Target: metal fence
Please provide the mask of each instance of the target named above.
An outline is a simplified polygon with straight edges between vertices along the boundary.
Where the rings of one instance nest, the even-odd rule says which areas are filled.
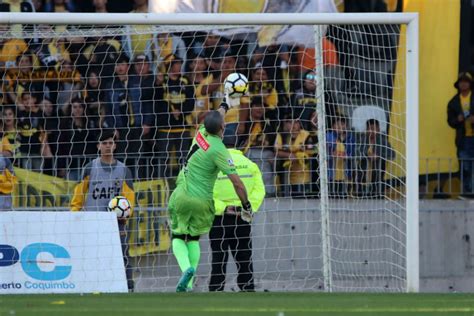
[[[460,160],[456,158],[432,157],[420,159],[420,169],[419,184],[420,198],[429,199],[443,199],[474,198],[474,158]],[[21,157],[15,158],[15,165],[24,168],[75,181],[79,181],[84,165],[97,157],[97,155],[80,157],[60,156],[54,158],[46,159],[39,157]],[[174,179],[180,166],[176,163],[165,165],[163,159],[153,156],[127,154],[123,156],[118,155],[117,159],[126,163],[131,168],[133,179],[152,179],[163,178]],[[283,183],[279,183],[282,196],[288,196],[288,189],[284,184],[287,180],[288,174],[284,171],[274,170],[276,176],[278,175]],[[313,197],[316,197],[318,192],[317,177],[312,177],[312,183],[304,190]],[[387,182],[394,179],[386,179]],[[318,172],[313,169],[312,173]],[[312,160],[317,159],[313,156]]]
[[[474,186],[474,158],[470,159],[444,158],[442,157],[432,158],[424,158],[420,159],[420,174],[419,178],[420,192],[420,198],[431,199],[474,198],[473,190]]]

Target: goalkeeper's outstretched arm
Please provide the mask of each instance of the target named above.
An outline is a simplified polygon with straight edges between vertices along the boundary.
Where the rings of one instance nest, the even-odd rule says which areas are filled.
[[[242,181],[238,175],[236,174],[229,174],[228,177],[232,183],[234,187],[235,191],[243,205],[248,202],[248,196],[247,191]]]
[[[231,108],[240,106],[240,97],[236,97],[234,98],[230,97],[228,92],[225,92],[225,96],[224,100],[220,105],[217,111],[223,116],[221,117],[225,117],[226,112]]]
[[[243,211],[242,213],[242,217],[245,221],[249,222],[251,221],[252,213],[252,207],[248,199],[248,196],[247,191],[243,183],[240,178],[237,174],[229,174],[228,177],[232,183],[234,187],[235,191],[239,198],[242,204]]]
[[[217,111],[220,113],[223,118],[224,118],[226,113],[228,109],[229,108],[227,104],[223,102],[219,107]]]

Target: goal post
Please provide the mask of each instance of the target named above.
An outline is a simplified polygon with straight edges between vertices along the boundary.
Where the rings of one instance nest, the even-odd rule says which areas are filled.
[[[249,73],[256,67],[271,69],[279,65],[265,65],[265,56],[290,54],[279,79],[273,78],[276,102],[271,119],[276,128],[268,133],[276,138],[267,146],[272,151],[288,151],[288,156],[274,154],[270,171],[264,171],[263,175],[273,174],[272,193],[266,199],[253,224],[254,277],[257,287],[274,291],[356,291],[419,292],[418,107],[418,13],[272,14],[192,14],[0,13],[0,24],[80,26],[73,30],[50,30],[40,36],[58,39],[64,36],[107,39],[138,35],[145,35],[155,39],[158,34],[176,34],[182,45],[160,47],[161,51],[169,52],[183,63],[181,69],[190,69],[189,53],[201,33],[212,32],[231,39],[221,46],[230,51],[235,39],[246,48],[237,50],[245,59],[239,66]],[[153,184],[140,179],[140,172],[153,173],[150,177],[174,183],[177,174],[169,173],[167,165],[162,172],[162,155],[168,155],[167,149],[154,144],[135,160],[133,174],[141,198],[150,192],[158,197],[146,205],[138,203],[137,216],[130,225],[133,229],[131,243],[135,242],[133,264],[140,291],[171,291],[179,275],[178,267],[162,239],[169,237],[164,208],[168,183]],[[291,43],[282,43],[273,51],[260,43],[253,26],[287,26],[302,25],[312,27],[313,35],[306,40],[311,43],[314,56],[310,56],[303,43],[300,51]],[[181,141],[180,145],[174,145],[170,161],[179,166],[180,153],[191,134],[181,131],[172,136],[159,131],[157,105],[168,92],[158,93],[149,95],[153,108],[148,114],[155,117],[150,128],[157,131],[150,141],[156,141],[161,137]],[[293,109],[297,92],[292,90],[293,82],[302,90],[305,80],[315,81],[314,103],[307,103],[306,109],[315,116],[303,117],[304,109],[295,116]],[[201,243],[203,267],[197,278],[200,290],[206,291],[211,267],[212,253],[205,238]],[[318,144],[297,143],[300,136],[292,136],[295,123],[303,130],[313,128],[311,136]],[[98,120],[102,125],[105,115],[112,116],[108,124],[113,126],[125,116],[130,124],[128,110],[120,114],[112,112],[103,115]],[[156,59],[168,57],[154,52],[142,58],[150,62],[154,76],[160,72]],[[144,47],[128,44],[130,59],[135,59]],[[192,113],[202,103],[201,96],[194,90],[192,98]],[[25,179],[40,186],[49,180],[27,174]],[[242,122],[235,122],[238,136],[249,141],[251,130],[238,131]],[[252,128],[251,97],[245,123]],[[113,101],[114,85],[101,88]],[[82,67],[89,76],[89,65],[79,64],[76,58],[71,67]],[[263,56],[257,63],[253,59],[256,46],[263,49],[257,53]],[[40,208],[52,211],[63,210],[66,205],[45,207]],[[37,31],[26,28],[25,38],[33,38]],[[116,74],[94,74],[113,81]],[[133,127],[124,127],[126,138],[133,134]],[[305,59],[313,59],[314,63],[313,68],[306,68]],[[44,84],[43,89],[56,93],[54,86]],[[64,195],[72,195],[72,184],[68,184]],[[124,160],[136,157],[135,153],[124,153]],[[379,128],[370,137],[369,124]],[[231,268],[227,279],[234,278],[237,273]],[[236,27],[250,34],[231,32]],[[118,28],[122,26],[148,26],[144,28]],[[154,237],[153,246],[142,241]],[[296,77],[291,77],[292,69],[299,69]],[[80,173],[85,165],[77,165],[75,170]],[[263,151],[255,160],[264,161]],[[293,184],[292,171],[298,180]],[[80,74],[83,81],[88,80],[85,74]],[[292,169],[295,164],[301,164],[299,169]],[[283,102],[279,96],[286,91]],[[300,153],[297,146],[306,148]],[[301,100],[307,98],[303,90]],[[256,79],[248,78],[251,85]],[[289,120],[291,127],[284,127]],[[300,192],[293,197],[293,190]],[[381,143],[371,143],[375,139]]]
[[[419,292],[419,187],[419,183],[418,179],[419,171],[419,87],[419,26],[418,15],[416,14],[407,25],[407,43],[406,52],[407,56],[406,77],[407,120],[406,127],[407,151],[407,198],[406,202],[407,212],[407,269],[407,292]]]

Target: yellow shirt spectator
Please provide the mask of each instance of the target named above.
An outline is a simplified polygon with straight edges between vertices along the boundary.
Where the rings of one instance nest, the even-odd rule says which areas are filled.
[[[7,69],[11,68],[16,67],[16,61],[17,57],[27,51],[28,47],[24,40],[20,39],[11,39],[3,42],[0,49],[0,65],[4,66]]]
[[[304,130],[300,130],[297,134],[293,136],[289,136],[285,141],[281,134],[277,134],[276,143],[275,148],[276,146],[277,151],[283,151],[284,149],[294,155],[294,159],[289,159],[285,161],[283,165],[285,169],[289,170],[289,181],[291,185],[300,184],[306,184],[310,182],[310,170],[308,158],[308,154],[306,152],[305,144],[307,139],[310,133]]]
[[[203,80],[198,86],[196,92],[196,97],[204,102],[204,105],[209,107],[209,109],[218,109],[219,105],[223,102],[224,98],[224,85],[220,84],[219,88],[210,95],[202,94],[202,88],[212,83],[214,79],[213,73],[211,74]],[[227,113],[225,117],[225,123],[239,123],[239,113],[240,107],[232,107]],[[249,103],[249,96],[243,96],[240,101],[242,105],[242,103]]]
[[[14,173],[13,166],[9,158],[12,155],[13,149],[10,143],[6,137],[2,137],[0,145],[0,195],[10,195],[14,190],[14,188],[17,182],[17,179]],[[0,205],[0,210],[5,210],[5,205]],[[0,204],[4,204],[4,200],[0,199]],[[11,195],[9,200],[10,208],[11,206]]]

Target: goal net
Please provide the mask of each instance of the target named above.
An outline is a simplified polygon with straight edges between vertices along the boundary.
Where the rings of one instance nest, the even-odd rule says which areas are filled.
[[[127,183],[132,183],[137,205],[125,229],[127,237],[121,239],[129,252],[128,270],[138,292],[174,291],[181,272],[172,252],[167,204],[198,128],[209,111],[216,109],[223,100],[223,79],[232,72],[242,73],[249,79],[249,93],[241,99],[240,107],[227,112],[224,142],[238,149],[260,168],[266,193],[265,199],[254,218],[250,234],[255,290],[260,291],[361,291],[398,292],[413,288],[417,254],[409,244],[412,222],[417,220],[416,188],[417,175],[409,174],[408,161],[417,155],[409,150],[407,92],[407,52],[408,38],[406,28],[400,24],[372,24],[361,22],[345,25],[334,24],[308,25],[310,35],[293,41],[277,41],[289,25],[251,26],[207,25],[109,25],[100,27],[88,25],[23,25],[21,33],[5,23],[1,28],[3,159],[13,165],[16,180],[12,194],[14,211],[69,211],[78,184],[83,186],[93,160],[99,157],[98,143],[105,130],[114,130],[116,140],[115,158],[129,168]],[[210,275],[217,270],[226,274],[225,290],[237,291],[248,278],[249,265],[244,254],[249,245],[249,233],[234,225],[236,217],[229,212],[218,216],[222,221],[214,227],[214,235],[201,237],[201,257],[194,284],[194,291],[208,291],[210,283],[223,278]],[[113,197],[118,191],[99,188],[94,194]],[[102,181],[112,183],[111,179],[104,173]]]

